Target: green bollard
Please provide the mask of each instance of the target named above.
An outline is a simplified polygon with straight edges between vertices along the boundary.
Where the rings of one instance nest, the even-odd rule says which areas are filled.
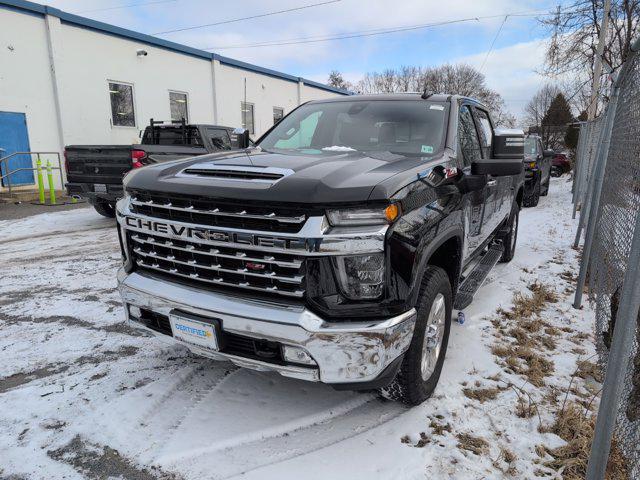
[[[49,190],[49,194],[50,202],[51,205],[55,205],[56,203],[55,188],[53,180],[53,176],[51,163],[50,160],[47,160],[46,170],[47,172],[47,178]]]
[[[42,168],[42,163],[39,155],[38,155],[36,164],[37,170],[37,177],[39,197],[39,204],[45,204],[45,197],[43,177]]]

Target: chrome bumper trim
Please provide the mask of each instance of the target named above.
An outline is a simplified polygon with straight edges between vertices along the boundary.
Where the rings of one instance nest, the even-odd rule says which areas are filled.
[[[327,383],[348,383],[367,382],[376,379],[392,361],[408,349],[413,333],[416,314],[415,309],[385,320],[338,323],[327,322],[301,305],[238,298],[159,280],[139,273],[126,274],[121,268],[118,274],[118,285],[125,305],[133,305],[166,315],[175,309],[221,320],[223,330],[260,339],[265,339],[305,349],[318,365],[318,369],[288,365],[278,365],[219,352],[213,353],[188,345],[194,353],[217,359],[230,361],[237,365],[258,370],[272,370],[284,376]],[[144,329],[169,340],[175,339],[148,329],[130,318],[127,309],[126,314],[132,326]]]

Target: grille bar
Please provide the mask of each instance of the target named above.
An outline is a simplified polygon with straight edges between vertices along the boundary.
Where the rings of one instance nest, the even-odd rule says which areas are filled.
[[[218,249],[212,248],[211,249],[197,248],[190,244],[185,247],[177,246],[174,241],[168,240],[162,242],[157,240],[152,237],[143,238],[138,235],[132,235],[131,239],[138,243],[151,245],[161,247],[165,247],[190,253],[194,253],[228,259],[271,264],[279,266],[299,269],[302,265],[302,260],[291,260],[287,261],[279,260],[269,254],[263,257],[253,256],[249,256],[243,252],[238,252],[234,255],[222,253]]]
[[[273,212],[266,214],[252,214],[243,209],[237,212],[223,211],[216,207],[209,210],[199,209],[192,206],[185,207],[175,206],[170,202],[164,203],[155,202],[155,200],[141,201],[134,197],[130,200],[132,205],[138,207],[150,206],[156,208],[165,209],[171,211],[175,211],[206,215],[238,218],[252,220],[268,220],[281,223],[296,224],[302,224],[305,220],[307,216],[303,215],[290,217],[280,216]]]
[[[214,264],[206,265],[194,259],[188,261],[178,260],[173,256],[160,254],[154,251],[150,252],[146,252],[140,248],[134,248],[133,251],[137,254],[147,258],[159,259],[181,265],[224,273],[249,276],[280,281],[295,284],[301,284],[304,276],[298,275],[287,277],[278,275],[274,272],[268,272],[263,274],[249,271],[247,268],[231,269],[227,269],[218,264]]]
[[[161,267],[158,263],[152,264],[148,264],[141,260],[136,260],[137,265],[141,267],[158,271],[167,274],[207,283],[209,284],[235,287],[248,290],[277,293],[281,295],[299,298],[302,298],[304,294],[304,290],[296,290],[290,291],[282,289],[275,285],[264,287],[251,285],[249,282],[242,282],[236,283],[228,281],[221,277],[217,277],[213,279],[205,278],[196,273],[188,274],[182,273],[174,269]]]

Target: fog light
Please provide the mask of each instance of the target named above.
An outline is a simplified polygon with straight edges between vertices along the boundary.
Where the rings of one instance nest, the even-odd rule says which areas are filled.
[[[129,310],[130,316],[131,316],[137,319],[140,319],[142,315],[141,309],[139,307],[132,305],[129,306]]]
[[[293,346],[283,345],[282,350],[284,360],[288,362],[301,364],[312,365],[316,365],[316,363],[310,355],[302,348]]]

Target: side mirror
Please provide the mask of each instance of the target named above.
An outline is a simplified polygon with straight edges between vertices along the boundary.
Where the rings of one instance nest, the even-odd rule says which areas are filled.
[[[543,151],[543,157],[546,158],[553,158],[555,155],[555,151],[551,149],[548,149]]]
[[[508,176],[513,175],[518,175],[523,172],[524,150],[524,132],[519,129],[496,129],[493,136],[492,147],[492,158],[480,160],[472,163],[472,174],[477,175]]]
[[[239,127],[234,129],[233,134],[237,136],[238,146],[239,149],[244,149],[249,147],[251,142],[249,134],[250,136],[249,130]]]

